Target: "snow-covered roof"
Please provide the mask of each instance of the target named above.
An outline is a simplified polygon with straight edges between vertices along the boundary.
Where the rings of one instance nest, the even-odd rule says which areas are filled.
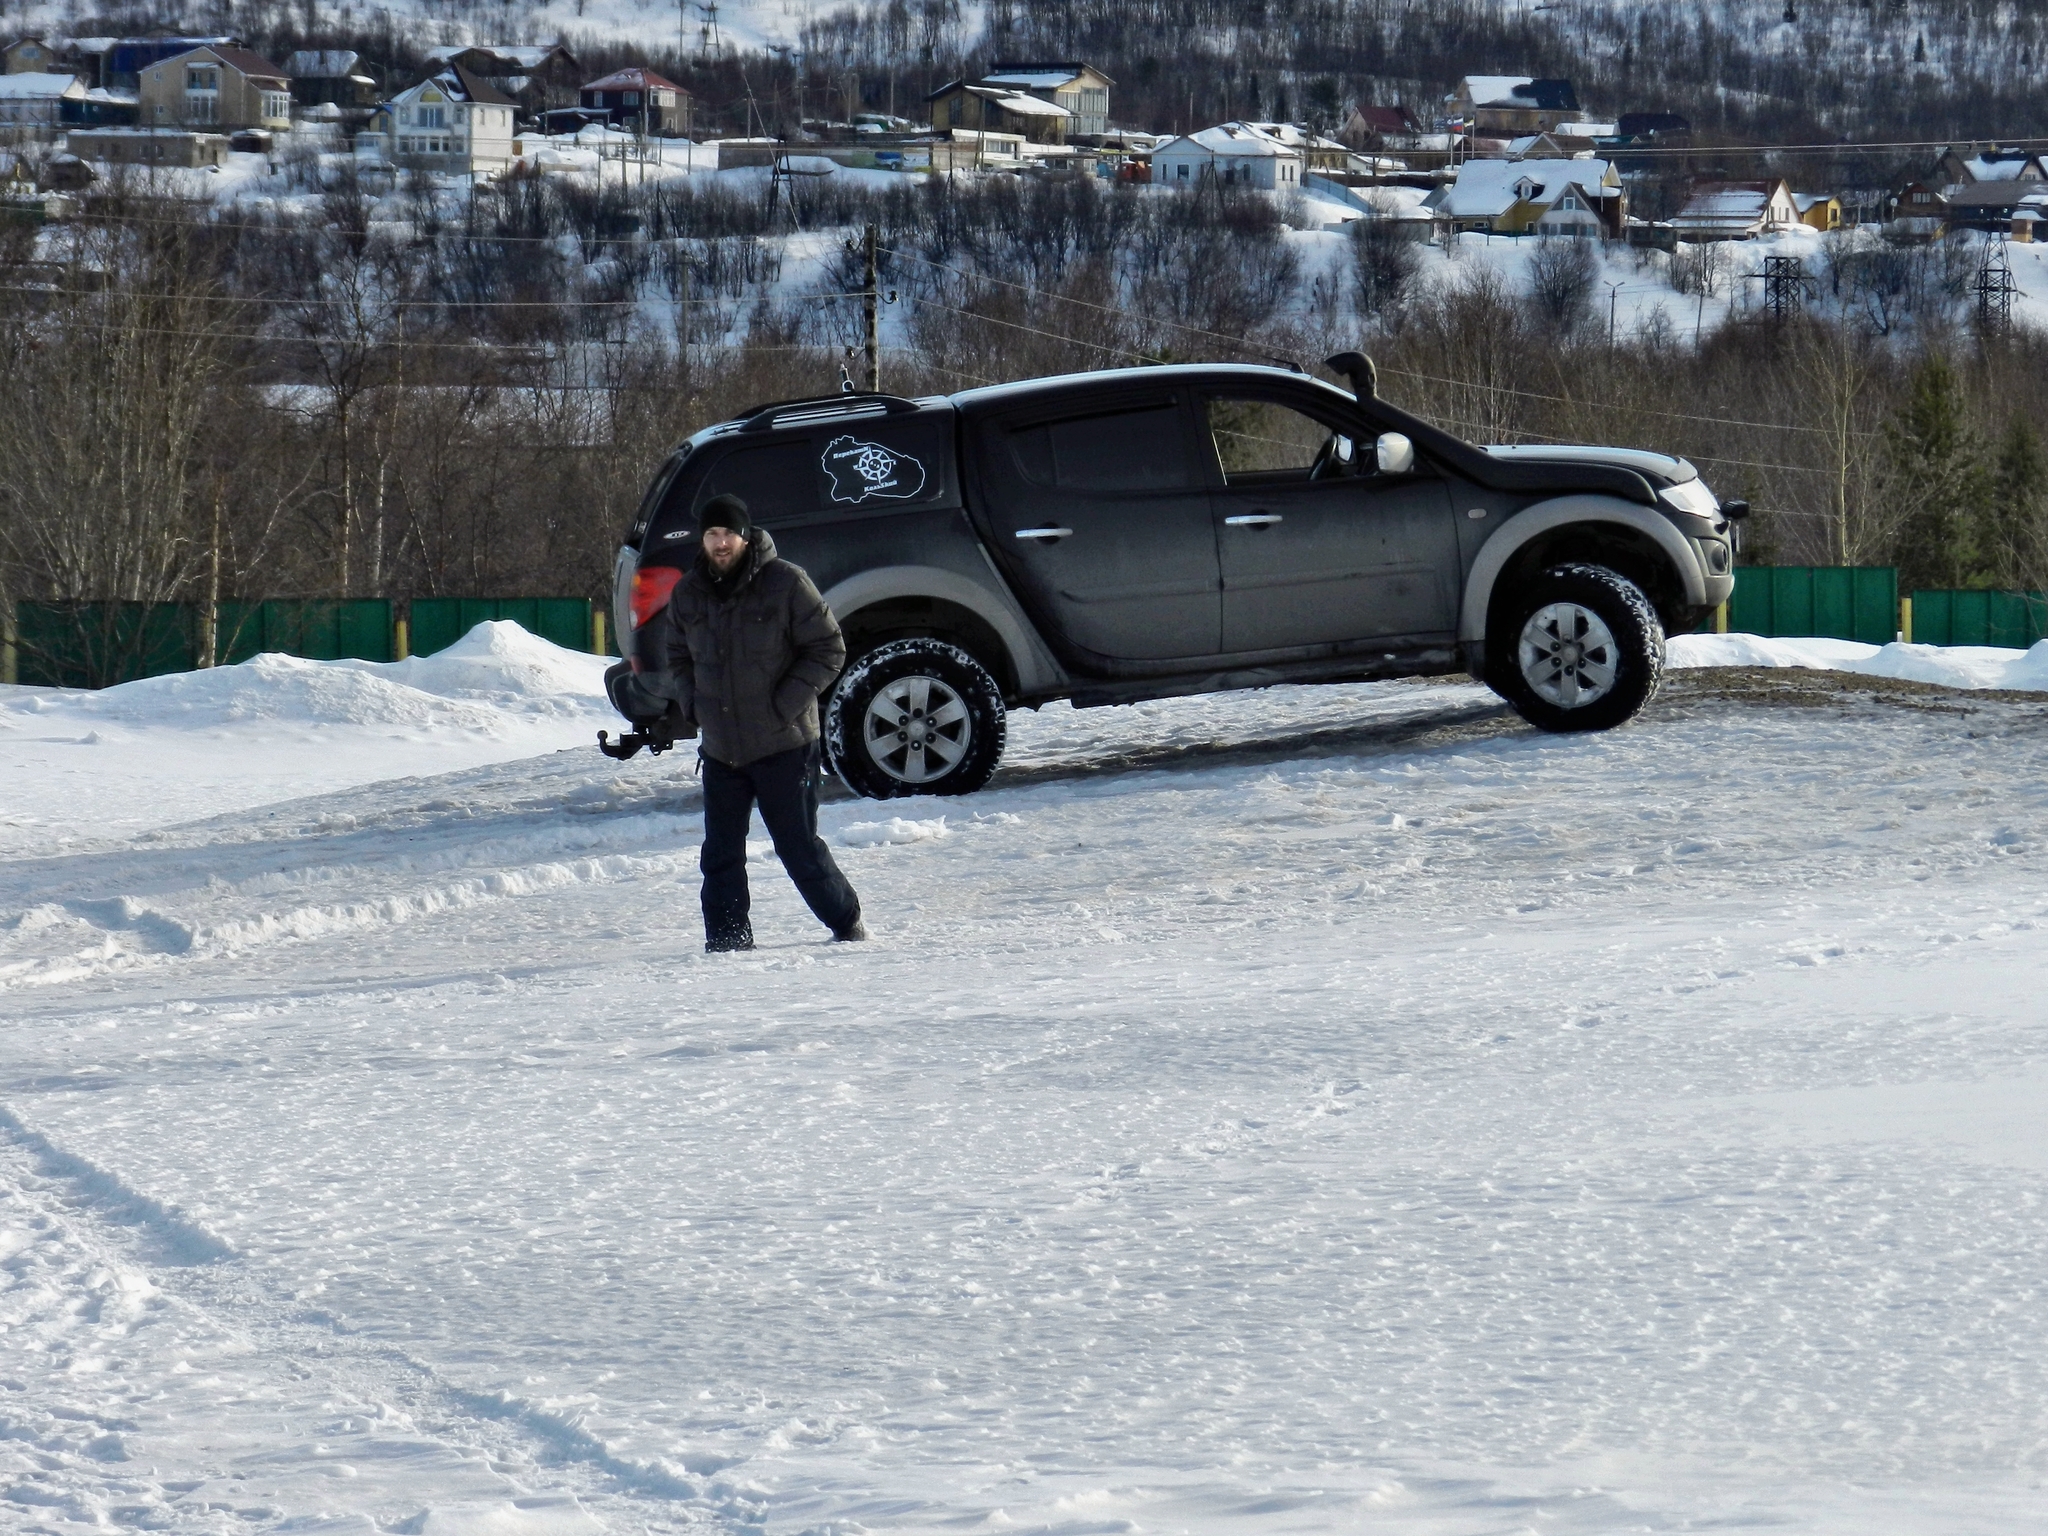
[[[1021,116],[1041,116],[1070,119],[1074,113],[1056,104],[1018,91],[1009,91],[976,85],[964,86],[966,92],[982,98],[1005,110]]]
[[[1236,158],[1257,157],[1297,157],[1298,150],[1256,126],[1241,121],[1218,125],[1162,142],[1154,149],[1155,157],[1183,149]]]
[[[78,76],[69,73],[21,72],[10,74],[0,74],[0,99],[23,100],[69,98],[84,99],[87,90]]]
[[[1612,137],[1619,135],[1619,125],[1615,122],[1572,121],[1559,123],[1554,130],[1555,134],[1589,138]]]
[[[1507,156],[1512,159],[1523,159],[1538,149],[1547,146],[1559,152],[1543,158],[1590,158],[1593,152],[1591,139],[1567,134],[1559,130],[1516,137],[1507,143]]]
[[[1960,162],[1970,179],[1977,182],[2020,179],[2030,168],[2039,170],[2036,157],[2022,153],[1964,156]]]
[[[1463,94],[1473,105],[1493,105],[1510,106],[1521,105],[1513,100],[1516,91],[1533,83],[1532,77],[1468,76],[1463,80]]]
[[[595,91],[666,90],[680,92],[682,88],[651,70],[639,67],[628,67],[581,86],[582,91]]]
[[[1296,123],[1248,122],[1241,125],[1265,134],[1290,148],[1299,149],[1307,148],[1343,152],[1348,148],[1335,140],[1312,134]]]
[[[460,65],[450,65],[429,79],[421,82],[396,95],[390,104],[415,102],[431,86],[453,102],[469,102],[488,105],[516,106],[516,102]]]
[[[1694,194],[1670,222],[1679,229],[1746,229],[1763,224],[1769,218],[1769,206],[1776,189],[1774,184],[1765,182],[1724,183],[1704,188]]]
[[[1461,95],[1475,107],[1494,107],[1516,109],[1578,110],[1578,104],[1570,80],[1511,76],[1468,76],[1463,79]]]
[[[1803,194],[1795,193],[1791,195],[1798,211],[1803,214],[1831,199],[1834,194],[1822,193]]]
[[[1073,71],[1063,69],[1054,71],[1038,71],[1008,72],[984,76],[981,83],[991,85],[1005,85],[1028,90],[1056,90],[1069,84],[1079,76]]]
[[[1500,216],[1524,197],[1520,187],[1527,183],[1530,203],[1548,203],[1570,185],[1595,200],[1617,195],[1618,190],[1605,184],[1610,168],[1608,162],[1597,158],[1524,162],[1489,160],[1468,161],[1459,166],[1456,180],[1431,194],[1431,205],[1440,215],[1451,218],[1487,218]]]

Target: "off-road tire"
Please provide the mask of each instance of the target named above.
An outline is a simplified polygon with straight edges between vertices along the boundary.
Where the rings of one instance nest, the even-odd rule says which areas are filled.
[[[1638,586],[1608,567],[1577,563],[1554,566],[1496,603],[1488,638],[1485,681],[1534,726],[1553,733],[1612,729],[1632,719],[1655,696],[1666,656],[1663,627],[1653,606]]]
[[[822,721],[825,750],[834,772],[852,792],[871,799],[972,793],[986,785],[1000,761],[1006,740],[1006,711],[996,679],[971,654],[955,645],[928,637],[889,642],[857,658],[834,687]]]

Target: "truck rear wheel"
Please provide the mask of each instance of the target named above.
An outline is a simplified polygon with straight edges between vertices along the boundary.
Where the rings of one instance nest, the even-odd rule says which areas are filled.
[[[933,638],[913,638],[887,643],[855,660],[834,689],[822,723],[826,749],[836,775],[853,792],[871,799],[972,793],[986,785],[1000,761],[1006,737],[1006,712],[999,687],[990,672],[962,648]]]
[[[1488,643],[1487,680],[1533,726],[1555,732],[1605,730],[1632,719],[1657,691],[1664,662],[1664,632],[1653,606],[1636,585],[1609,568],[1586,563],[1554,566],[1508,597],[1498,610]]]

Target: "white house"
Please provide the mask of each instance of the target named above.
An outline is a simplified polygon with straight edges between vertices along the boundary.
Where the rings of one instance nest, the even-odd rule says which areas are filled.
[[[1302,152],[1259,128],[1243,122],[1231,122],[1162,141],[1152,151],[1152,176],[1154,183],[1190,189],[1208,176],[1223,184],[1245,185],[1267,190],[1299,189],[1305,165]]]
[[[1799,207],[1783,180],[1706,182],[1696,186],[1686,204],[1670,221],[1681,240],[1698,241],[1743,240],[1798,227],[1803,223]]]
[[[1520,161],[1478,160],[1462,163],[1453,182],[1432,191],[1422,206],[1447,233],[1475,232],[1620,238],[1625,214],[1625,194],[1612,163],[1595,158]]]
[[[460,65],[452,65],[383,104],[371,121],[371,131],[358,138],[358,153],[380,151],[399,167],[455,174],[489,174],[506,169],[513,159],[514,100]]]
[[[62,120],[65,103],[83,104],[89,94],[83,81],[72,73],[24,72],[0,74],[0,123],[54,126]]]

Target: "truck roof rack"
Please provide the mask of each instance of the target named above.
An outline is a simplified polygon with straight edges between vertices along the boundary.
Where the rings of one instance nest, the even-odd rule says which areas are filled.
[[[915,401],[892,394],[860,391],[839,393],[772,402],[752,408],[739,417],[742,432],[768,431],[784,416],[800,416],[864,415],[873,414],[877,407],[891,415],[915,412],[921,408]]]

